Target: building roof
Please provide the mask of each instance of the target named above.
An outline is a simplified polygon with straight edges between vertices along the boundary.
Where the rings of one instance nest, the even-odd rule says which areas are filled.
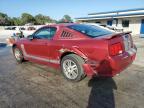
[[[144,8],[136,8],[138,9],[134,9],[120,10],[114,11],[104,12],[94,13],[88,14],[88,17],[84,17],[76,18],[78,20],[87,20],[102,19],[107,19],[118,18],[129,17],[133,17],[144,16]]]
[[[140,15],[144,16],[144,11],[143,13],[139,13],[127,14],[113,15],[100,16],[94,17],[85,17],[75,18],[78,19],[100,19],[111,18],[115,18],[127,16],[127,17],[130,16],[136,15]]]
[[[94,13],[90,13],[87,15],[91,15],[102,14],[113,13],[126,12],[131,11],[135,11],[144,10],[144,8],[137,8],[133,9],[129,9],[121,10],[112,11],[102,12]]]

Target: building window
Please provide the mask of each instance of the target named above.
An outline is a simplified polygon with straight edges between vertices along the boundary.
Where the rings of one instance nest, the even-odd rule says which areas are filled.
[[[129,27],[129,20],[123,20],[122,22],[122,26],[125,27]]]

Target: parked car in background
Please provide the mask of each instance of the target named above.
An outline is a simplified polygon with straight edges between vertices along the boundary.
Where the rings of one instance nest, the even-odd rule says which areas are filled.
[[[26,30],[24,27],[20,27],[19,30]]]
[[[124,32],[123,28],[118,27],[114,26],[111,26],[104,24],[91,23],[86,23],[88,24],[102,27],[105,29],[109,30],[113,32],[120,33]]]
[[[101,24],[99,25],[107,28],[116,32],[123,32],[123,30],[124,29],[113,26],[105,25]]]
[[[5,27],[5,30],[16,30],[16,27]]]
[[[105,77],[110,77],[114,76],[118,74],[129,66],[134,61],[136,54],[136,48],[132,40],[131,34],[129,32],[125,33],[116,33],[109,30],[103,29],[103,28],[99,26],[95,26],[87,24],[76,24],[72,23],[74,24],[65,24],[53,25],[45,26],[39,29],[31,35],[26,38],[18,40],[12,47],[14,56],[19,64],[23,62],[23,60],[27,60],[41,64],[43,64],[54,67],[61,70],[65,78],[71,81],[79,81],[85,77],[86,75],[89,76],[96,76],[94,75]]]
[[[36,30],[36,28],[34,27],[28,27],[27,30]]]
[[[3,29],[7,30],[11,30],[11,27],[6,27]]]

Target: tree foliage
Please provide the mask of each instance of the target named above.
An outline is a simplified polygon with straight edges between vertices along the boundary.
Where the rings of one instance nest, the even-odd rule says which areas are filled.
[[[64,15],[63,18],[65,21],[69,22],[73,22],[72,18],[68,15]]]
[[[73,22],[72,18],[68,15],[65,15],[61,18],[63,19],[58,20],[58,21],[53,19],[48,16],[47,16],[40,14],[39,14],[35,16],[30,15],[32,14],[26,13],[22,13],[21,17],[14,17],[12,18],[8,17],[8,15],[4,13],[0,13],[0,26],[10,25],[14,25],[18,26],[20,25],[24,25],[28,23],[34,23],[32,24],[42,25],[48,23],[68,23]]]
[[[58,23],[72,23],[73,22],[72,18],[68,15],[64,15],[63,18],[58,21]]]
[[[0,13],[0,25],[9,25],[10,24],[9,20],[10,18],[6,15],[8,14]]]
[[[40,24],[53,23],[55,21],[48,16],[45,16],[41,14],[39,14],[35,16],[35,18],[36,24]]]
[[[21,18],[22,24],[31,23],[35,23],[35,19],[34,18],[31,14],[27,13],[23,13],[21,16]]]
[[[18,25],[22,25],[22,20],[19,18],[14,17],[11,21],[12,24],[13,22],[13,25],[20,26]]]

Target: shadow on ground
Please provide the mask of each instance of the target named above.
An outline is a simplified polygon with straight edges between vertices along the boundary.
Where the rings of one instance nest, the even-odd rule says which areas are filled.
[[[114,89],[117,89],[117,87],[114,80],[111,78],[95,78],[97,77],[92,78],[90,81],[89,79],[88,86],[91,87],[91,91],[89,96],[89,100],[87,108],[115,108],[115,102],[114,95],[113,91],[114,93]]]

